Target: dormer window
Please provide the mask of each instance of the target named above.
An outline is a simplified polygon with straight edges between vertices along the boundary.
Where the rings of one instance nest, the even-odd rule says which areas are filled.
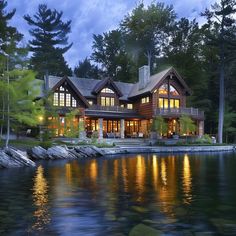
[[[109,88],[105,87],[107,88],[103,88],[101,91],[101,93],[107,93],[114,94],[114,91]]]

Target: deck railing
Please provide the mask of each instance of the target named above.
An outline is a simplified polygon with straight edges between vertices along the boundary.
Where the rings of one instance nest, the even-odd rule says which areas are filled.
[[[160,108],[156,108],[155,112],[155,115],[171,116],[172,115],[187,115],[200,118],[204,118],[204,112],[196,108],[192,108],[192,107],[190,108]]]
[[[88,108],[87,109],[87,110],[91,110],[96,111],[94,110],[101,111],[114,112],[118,112],[133,113],[136,111],[132,109],[129,109],[118,106],[104,106],[96,105],[92,105]]]

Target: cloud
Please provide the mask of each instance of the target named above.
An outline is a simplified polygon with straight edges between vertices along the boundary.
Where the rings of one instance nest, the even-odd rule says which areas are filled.
[[[30,39],[29,31],[29,27],[23,18],[23,15],[27,14],[32,15],[36,13],[39,4],[46,3],[51,8],[55,8],[59,11],[63,11],[63,20],[72,20],[71,29],[72,31],[69,36],[69,42],[73,42],[73,47],[64,55],[69,64],[72,68],[78,64],[79,60],[83,60],[85,57],[89,57],[92,51],[93,34],[101,34],[110,30],[117,28],[120,22],[124,17],[128,13],[140,2],[136,0],[118,0],[114,1],[108,0],[37,0],[12,0],[8,2],[8,9],[16,8],[17,11],[11,23],[18,28],[20,32],[24,34],[26,40]],[[199,13],[216,1],[210,0],[166,0],[164,4],[172,4],[179,17],[199,18]],[[151,4],[154,0],[143,0],[144,4],[147,5]]]

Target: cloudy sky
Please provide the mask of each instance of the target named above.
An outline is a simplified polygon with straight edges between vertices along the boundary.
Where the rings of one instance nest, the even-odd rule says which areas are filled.
[[[8,9],[16,8],[16,14],[11,24],[17,27],[21,33],[24,33],[26,42],[30,37],[28,31],[29,27],[22,16],[26,14],[33,15],[37,10],[38,4],[46,3],[51,8],[55,8],[56,10],[64,12],[63,17],[64,20],[72,20],[71,28],[71,32],[69,36],[69,42],[73,42],[73,47],[64,55],[69,64],[72,68],[77,65],[79,60],[83,60],[86,56],[89,57],[91,53],[92,38],[93,34],[99,34],[116,28],[125,15],[129,13],[140,1],[134,0],[8,0]],[[172,4],[179,17],[195,18],[199,18],[199,14],[207,7],[208,7],[217,0],[165,0],[165,4]],[[154,0],[143,0],[144,4],[146,5],[150,4]],[[201,22],[203,19],[199,19]]]

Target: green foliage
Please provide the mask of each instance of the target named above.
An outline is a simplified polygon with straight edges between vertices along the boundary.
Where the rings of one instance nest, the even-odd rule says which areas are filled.
[[[167,133],[168,129],[168,127],[167,123],[164,119],[164,118],[160,116],[156,116],[153,120],[152,126],[151,130],[157,132],[158,135],[162,135]]]
[[[31,60],[31,64],[34,70],[38,72],[39,78],[46,74],[57,75],[72,75],[71,71],[65,61],[63,55],[66,52],[71,48],[72,44],[68,44],[68,39],[67,35],[70,31],[70,27],[71,21],[63,22],[61,18],[62,18],[63,13],[56,10],[52,10],[48,8],[46,4],[40,4],[38,8],[38,12],[32,16],[26,15],[25,14],[24,18],[30,26],[35,27],[30,30],[30,34],[32,35],[33,39],[29,41],[30,45],[30,49],[33,53]]]
[[[184,116],[181,116],[179,120],[180,128],[180,133],[183,134],[189,134],[190,132],[194,132],[196,129],[196,125],[195,125],[193,120],[188,116],[186,115],[182,115]]]
[[[93,65],[88,58],[85,58],[85,60],[80,62],[79,61],[79,65],[75,67],[74,72],[77,77],[82,78],[88,78],[99,79],[101,77],[101,73],[102,73],[97,66]]]
[[[72,138],[79,137],[79,134],[81,130],[79,129],[82,129],[82,125],[78,124],[78,126],[75,125],[75,116],[79,115],[80,113],[80,111],[76,109],[68,113],[66,113],[65,119],[66,125],[66,129],[65,136],[68,137]]]
[[[154,63],[156,63],[156,58],[161,56],[164,46],[168,45],[168,38],[172,29],[176,15],[173,9],[173,6],[169,6],[162,3],[153,3],[146,7],[141,2],[137,7],[133,9],[132,13],[127,15],[121,23],[121,30],[123,34],[125,39],[127,52],[131,55],[137,67],[147,64],[149,64],[151,68],[151,71],[153,71]]]
[[[94,131],[91,136],[91,143],[93,144],[97,144],[99,135],[98,136],[98,131]]]
[[[39,122],[38,118],[44,114],[44,109],[41,101],[34,99],[39,95],[40,83],[35,80],[35,75],[32,71],[26,70],[16,70],[16,69],[9,72],[10,81],[8,85],[7,80],[0,80],[0,92],[5,99],[7,97],[9,92],[10,119],[12,120],[11,125],[12,127],[20,124],[24,124],[30,126],[36,126]],[[4,106],[3,113],[5,113],[5,118],[7,114],[6,106]]]
[[[210,136],[207,134],[203,135],[202,137],[198,138],[193,142],[196,144],[212,144],[212,140]]]
[[[104,69],[104,75],[119,81],[128,82],[134,81],[137,74],[137,69],[133,67],[134,65],[131,59],[125,49],[125,45],[123,36],[120,30],[113,30],[109,32],[102,35],[93,35],[93,52],[91,57],[93,61],[100,64]]]

